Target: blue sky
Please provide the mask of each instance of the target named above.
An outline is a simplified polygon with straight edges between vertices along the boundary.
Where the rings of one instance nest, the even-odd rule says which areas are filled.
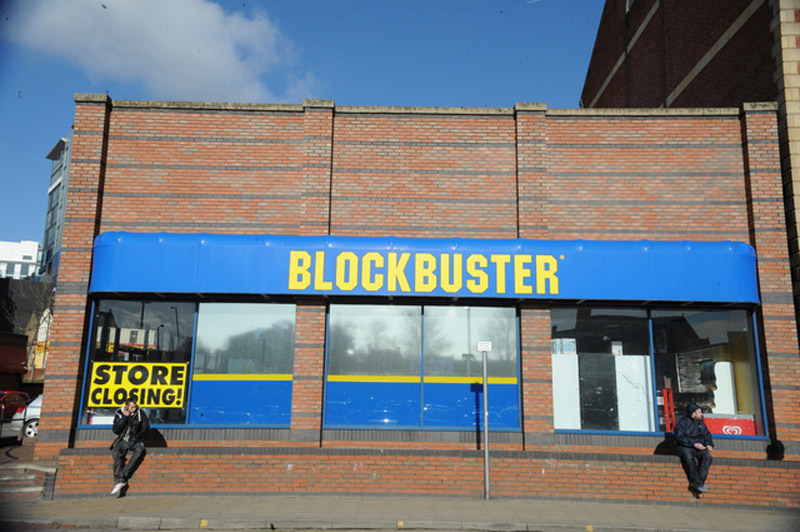
[[[516,102],[544,102],[551,108],[577,108],[603,6],[603,0],[214,0],[0,0],[0,241],[42,240],[51,162],[45,158],[60,137],[68,135],[74,116],[74,92],[107,93],[114,99],[218,101],[270,103],[300,103],[305,98],[333,99],[337,105],[435,106],[458,107],[513,107]]]

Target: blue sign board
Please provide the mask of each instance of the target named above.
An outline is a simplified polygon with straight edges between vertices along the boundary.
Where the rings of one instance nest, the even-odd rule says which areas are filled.
[[[470,298],[561,299],[722,302],[759,303],[754,248],[741,242],[649,241],[567,241],[397,238],[381,237],[289,236],[110,232],[96,237],[90,292],[227,293],[288,295],[420,296]]]

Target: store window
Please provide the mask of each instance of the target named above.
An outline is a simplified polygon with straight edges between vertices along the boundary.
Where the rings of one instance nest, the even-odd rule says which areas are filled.
[[[649,324],[646,310],[640,309],[578,307],[574,308],[555,308],[551,310],[554,425],[556,429],[612,431],[655,431],[655,421],[649,341]]]
[[[330,305],[325,420],[330,425],[369,425],[418,426],[420,422],[420,368],[422,331],[421,306]]]
[[[672,431],[677,418],[682,416],[689,401],[700,405],[704,410],[706,423],[713,434],[756,436],[764,434],[752,311],[743,309],[708,310],[692,309],[662,309],[649,311],[642,309],[576,307],[551,309],[554,423],[557,430],[645,431]]]
[[[295,304],[235,303],[200,303],[198,313],[197,340],[194,369],[192,377],[192,396],[190,418],[191,424],[235,424],[290,425],[291,413],[295,313]]]
[[[656,376],[656,382],[662,402],[676,410],[677,418],[681,416],[687,404],[692,401],[702,407],[705,413],[705,421],[712,433],[736,435],[764,435],[754,340],[752,325],[752,311],[732,308],[731,310],[654,310],[652,313]],[[671,430],[671,419],[663,419],[661,430]]]
[[[85,424],[111,424],[115,411],[129,394],[135,396],[153,424],[183,424],[186,420],[187,387],[192,347],[195,311],[195,303],[140,301],[122,301],[100,300],[95,305],[89,354],[84,413],[81,422]]]
[[[518,343],[516,312],[514,308],[351,305],[331,305],[329,319],[325,420],[327,426],[361,426],[393,428],[406,427],[433,429],[470,430],[481,425],[482,399],[482,355],[476,352],[477,341],[492,341],[493,348],[488,357],[490,412],[490,425],[493,429],[510,430],[519,428]]]
[[[463,307],[440,307],[426,306],[424,316],[425,346],[424,411],[424,424],[428,427],[482,427],[482,356],[476,349],[478,341],[490,341],[493,349],[487,353],[487,370],[489,378],[490,415],[489,424],[492,428],[517,426],[519,417],[517,375],[517,348],[518,338],[515,308]]]

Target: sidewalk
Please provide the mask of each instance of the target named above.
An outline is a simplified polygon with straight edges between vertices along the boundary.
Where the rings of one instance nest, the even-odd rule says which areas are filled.
[[[702,531],[785,532],[800,529],[800,513],[711,508],[701,504],[694,507],[566,501],[503,499],[492,500],[440,497],[276,495],[272,496],[230,496],[208,495],[173,496],[140,496],[130,493],[125,498],[88,498],[30,502],[24,501],[0,502],[0,514],[6,522],[74,525],[89,528],[111,528],[147,530],[246,529],[260,530],[315,529],[363,529],[386,530],[411,529],[444,530],[559,531]]]
[[[680,505],[515,499],[492,499],[433,496],[383,496],[293,495],[223,496],[214,494],[149,496],[136,494],[134,484],[124,498],[96,497],[25,501],[0,499],[0,518],[12,530],[14,524],[69,525],[88,528],[152,530],[242,529],[261,530],[313,529],[432,530],[471,530],[587,532],[630,531],[682,531],[785,532],[800,529],[800,511],[724,508],[691,502]],[[0,463],[25,460],[30,451],[23,446],[1,448]]]

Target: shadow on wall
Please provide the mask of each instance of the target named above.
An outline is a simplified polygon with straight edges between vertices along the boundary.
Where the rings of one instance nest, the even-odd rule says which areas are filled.
[[[152,428],[148,431],[144,441],[146,447],[160,448],[164,448],[168,447],[168,444],[162,433],[158,429]]]
[[[673,433],[666,433],[664,441],[659,443],[654,450],[653,455],[675,455],[675,451],[676,443]]]
[[[653,455],[676,455],[675,450],[676,442],[673,433],[666,433],[664,441],[659,443],[654,450]],[[769,460],[783,460],[785,453],[785,446],[780,440],[774,439],[770,443],[766,448],[766,458]]]
[[[783,443],[779,440],[773,439],[766,449],[767,457],[768,460],[783,460],[785,453],[785,448]]]

